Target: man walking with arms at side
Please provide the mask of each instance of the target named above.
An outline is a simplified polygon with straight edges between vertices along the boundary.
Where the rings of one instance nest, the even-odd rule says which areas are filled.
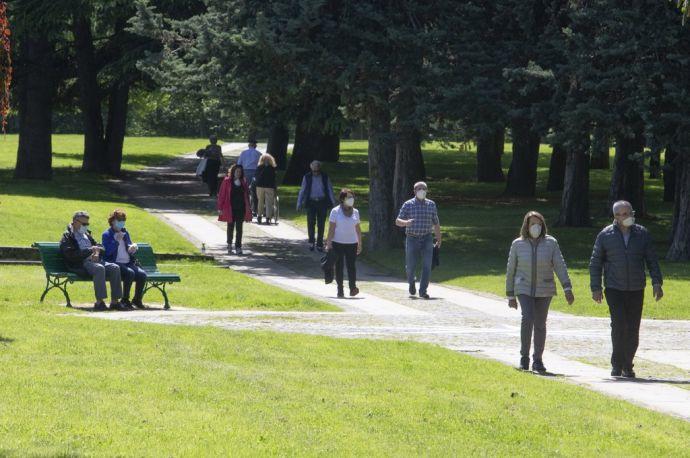
[[[626,201],[619,201],[613,204],[614,222],[602,230],[596,238],[589,266],[592,297],[595,302],[601,303],[605,295],[611,318],[611,334],[613,351],[611,356],[612,376],[635,377],[633,361],[639,342],[639,329],[641,320],[646,282],[645,264],[652,280],[654,298],[658,301],[663,297],[663,280],[651,237],[646,228],[635,223],[634,212],[630,203]],[[604,277],[605,292],[602,293],[602,272]]]
[[[403,203],[396,221],[396,226],[405,228],[406,236],[405,248],[406,252],[406,271],[409,288],[409,293],[412,297],[416,294],[415,279],[415,272],[417,265],[421,259],[421,275],[419,287],[419,297],[429,299],[427,292],[433,260],[433,247],[441,247],[441,236],[440,225],[436,205],[432,200],[426,199],[427,185],[423,182],[419,182],[414,185],[415,197]],[[434,235],[436,240],[435,245],[433,239]]]

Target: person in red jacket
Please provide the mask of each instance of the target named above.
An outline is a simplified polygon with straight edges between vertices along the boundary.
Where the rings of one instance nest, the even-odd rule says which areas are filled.
[[[233,233],[235,233],[235,254],[242,255],[242,228],[244,222],[251,222],[252,216],[249,200],[249,191],[248,184],[244,176],[244,171],[242,166],[234,164],[229,171],[222,183],[218,194],[217,203],[217,207],[219,214],[218,221],[227,222],[227,238],[228,250],[230,250],[232,245]]]

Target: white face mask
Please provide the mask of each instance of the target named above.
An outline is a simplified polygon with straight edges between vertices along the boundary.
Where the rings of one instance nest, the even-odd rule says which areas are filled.
[[[541,235],[542,229],[542,225],[540,224],[532,224],[529,228],[529,232],[531,237],[535,239],[539,237]]]
[[[344,200],[344,204],[348,207],[353,207],[354,203],[354,199],[353,197],[349,197]]]
[[[425,199],[427,192],[426,190],[421,189],[417,191],[416,192],[416,197],[421,200]]]
[[[622,225],[625,227],[630,227],[635,224],[635,218],[631,216],[629,217],[628,217],[622,221]]]

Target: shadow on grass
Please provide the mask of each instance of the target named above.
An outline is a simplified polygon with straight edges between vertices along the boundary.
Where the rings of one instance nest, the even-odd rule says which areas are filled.
[[[9,344],[14,342],[15,340],[15,339],[2,336],[0,336],[0,344]]]
[[[131,166],[131,165],[144,167],[162,165],[171,159],[170,154],[156,153],[138,153],[127,155],[125,162],[125,166]],[[53,152],[53,159],[62,159],[73,160],[79,162],[81,162],[83,155],[82,153],[75,153]]]

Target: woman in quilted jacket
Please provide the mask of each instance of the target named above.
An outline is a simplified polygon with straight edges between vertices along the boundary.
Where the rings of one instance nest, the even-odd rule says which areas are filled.
[[[568,304],[572,304],[574,300],[571,283],[565,262],[556,239],[548,234],[544,217],[536,211],[530,211],[525,215],[519,237],[512,242],[508,259],[506,281],[506,291],[509,307],[517,309],[518,302],[522,310],[521,333],[521,350],[520,369],[529,370],[531,340],[534,333],[534,346],[532,370],[541,373],[547,372],[542,360],[546,335],[546,323],[550,302],[556,294],[556,287],[554,279],[554,271],[564,291]]]

